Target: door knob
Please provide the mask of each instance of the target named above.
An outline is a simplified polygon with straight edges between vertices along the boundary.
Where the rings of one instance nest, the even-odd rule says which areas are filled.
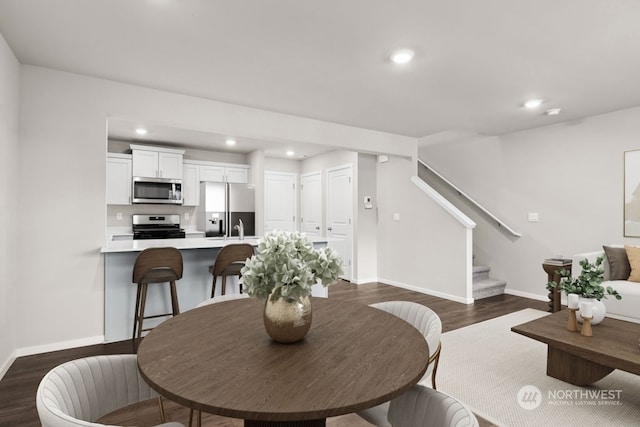
[[[327,228],[328,231],[332,231],[332,228],[330,227]]]
[[[315,227],[316,230],[320,230],[320,227],[318,226]]]

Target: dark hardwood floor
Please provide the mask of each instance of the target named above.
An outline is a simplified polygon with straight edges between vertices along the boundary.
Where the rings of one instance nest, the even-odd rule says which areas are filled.
[[[345,282],[340,282],[329,289],[330,297],[361,304],[367,304],[390,300],[405,300],[418,302],[431,308],[440,316],[443,324],[443,333],[449,331],[526,308],[531,308],[547,311],[548,303],[509,295],[505,295],[479,300],[473,304],[467,305],[378,283],[355,285]],[[66,361],[88,356],[106,354],[131,353],[135,351],[132,341],[89,346],[17,358],[0,383],[0,426],[23,427],[40,426],[35,404],[35,394],[41,378],[52,368]],[[182,422],[186,425],[188,421],[188,411],[167,401],[167,411],[170,419]],[[242,426],[242,421],[207,415],[203,420],[206,424],[221,427]],[[141,419],[129,408],[107,419],[109,422],[134,423]],[[363,425],[358,416],[348,415],[328,422],[332,427],[354,426]],[[153,403],[144,410],[153,414],[149,419],[143,419],[140,424],[152,425],[160,422],[157,418],[157,406]],[[487,426],[485,421],[480,425]]]

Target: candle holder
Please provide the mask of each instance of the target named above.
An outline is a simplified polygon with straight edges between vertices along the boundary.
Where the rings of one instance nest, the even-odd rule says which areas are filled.
[[[581,330],[581,335],[589,337],[593,336],[591,324],[591,319],[594,317],[589,317],[581,316],[583,321],[582,327]]]
[[[569,314],[568,319],[567,328],[569,331],[576,332],[578,331],[577,324],[577,319],[576,314],[577,308],[569,308]]]

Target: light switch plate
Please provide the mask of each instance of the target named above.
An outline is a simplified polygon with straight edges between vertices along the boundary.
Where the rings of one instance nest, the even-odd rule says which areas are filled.
[[[400,214],[398,213],[393,213],[393,220],[396,221],[400,221]]]
[[[528,215],[528,221],[531,222],[539,222],[539,213],[535,212],[529,212]]]

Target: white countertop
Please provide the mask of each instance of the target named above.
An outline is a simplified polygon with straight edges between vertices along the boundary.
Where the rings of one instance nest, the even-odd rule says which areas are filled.
[[[110,241],[101,249],[101,253],[110,253],[133,252],[141,251],[148,248],[155,247],[174,247],[180,250],[195,249],[199,249],[220,248],[226,245],[236,243],[247,243],[257,247],[259,238],[255,237],[247,237],[242,241],[237,238],[232,238],[225,240],[218,238],[192,238],[170,239],[131,240]],[[329,240],[324,237],[307,236],[312,243],[325,243]]]

